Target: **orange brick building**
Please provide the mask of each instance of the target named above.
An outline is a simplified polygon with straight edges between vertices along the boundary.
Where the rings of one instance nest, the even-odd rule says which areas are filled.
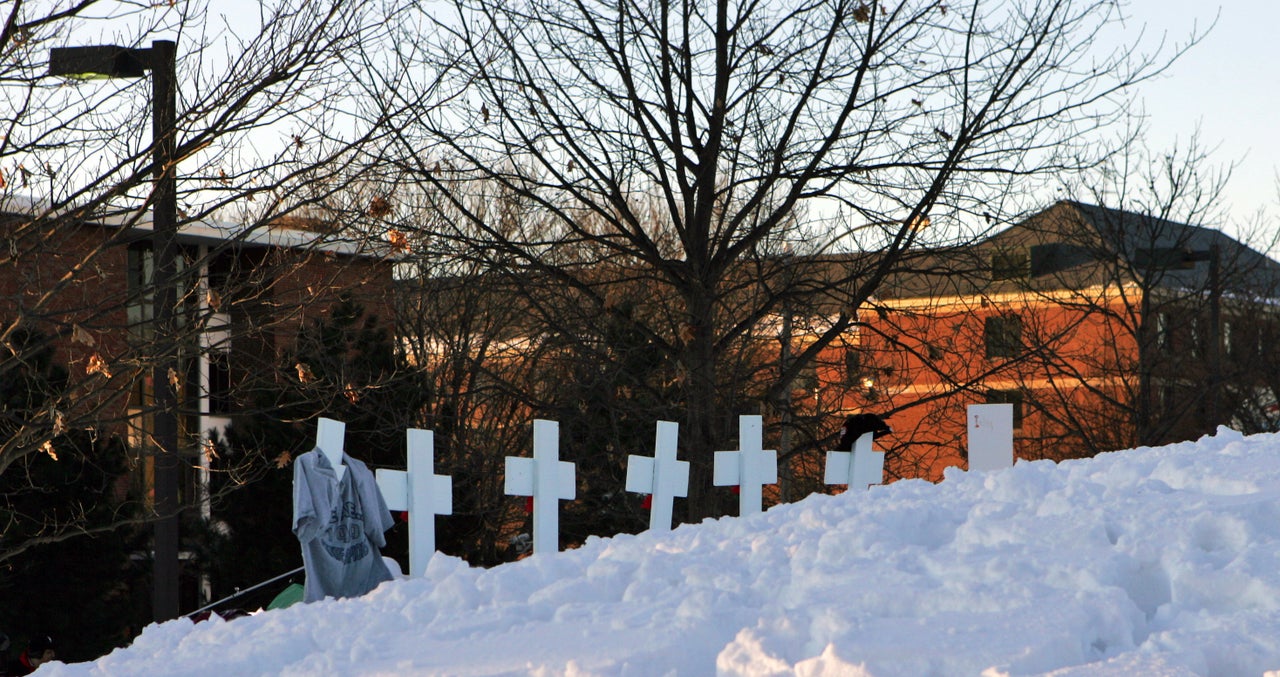
[[[1072,202],[1062,202],[972,247],[930,254],[906,264],[859,313],[858,339],[826,356],[817,378],[847,413],[870,411],[886,415],[896,433],[880,444],[888,449],[887,477],[941,479],[946,466],[966,467],[966,404],[1009,401],[1015,410],[1015,455],[1025,459],[1061,459],[1192,438],[1212,431],[1220,424],[1241,428],[1276,429],[1277,366],[1269,354],[1278,323],[1272,300],[1280,296],[1280,264],[1220,232],[1163,219]]]

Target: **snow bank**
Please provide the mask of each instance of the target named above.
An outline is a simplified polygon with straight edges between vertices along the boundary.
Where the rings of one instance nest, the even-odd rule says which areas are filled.
[[[1082,461],[1025,463],[988,475],[951,471],[940,485],[911,480],[836,497],[818,496],[747,518],[724,518],[667,532],[591,540],[578,550],[532,558],[490,570],[474,569],[454,557],[435,556],[424,578],[389,582],[363,598],[301,605],[226,622],[175,621],[147,627],[134,644],[90,664],[51,665],[39,675],[636,675],[813,676],[1028,675],[1259,675],[1280,669],[1280,440],[1272,434],[1247,438],[1223,428],[1216,437],[1165,447],[1113,453]]]

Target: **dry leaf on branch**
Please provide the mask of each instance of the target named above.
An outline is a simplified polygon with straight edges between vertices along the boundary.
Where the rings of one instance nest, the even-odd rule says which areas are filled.
[[[106,378],[111,378],[111,373],[108,368],[106,363],[101,356],[95,353],[89,357],[86,367],[86,373],[90,375],[99,374]]]
[[[387,232],[387,237],[392,248],[397,253],[404,253],[408,252],[410,248],[407,235],[399,230],[393,229]]]
[[[219,458],[216,446],[212,439],[205,439],[203,443],[203,452],[205,459],[212,460]]]
[[[387,198],[378,196],[371,201],[368,210],[368,216],[375,218],[383,218],[390,215],[393,211],[392,204]]]
[[[90,333],[78,325],[73,325],[71,338],[74,343],[78,343],[90,347],[94,347],[96,342]]]
[[[303,383],[309,383],[315,380],[315,377],[309,365],[303,362],[297,362],[295,367],[299,381]]]

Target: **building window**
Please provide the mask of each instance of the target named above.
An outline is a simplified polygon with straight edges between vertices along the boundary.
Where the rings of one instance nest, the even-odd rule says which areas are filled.
[[[1017,279],[1025,279],[1029,277],[1031,269],[1029,256],[1026,250],[998,250],[992,253],[991,260],[991,275],[993,281]]]
[[[847,348],[844,354],[845,362],[845,370],[846,384],[853,385],[858,384],[863,374],[863,361],[861,352],[852,348]]]
[[[230,317],[228,313],[220,312],[211,312],[207,317],[202,340],[207,363],[207,382],[208,414],[225,415],[231,413],[231,394],[232,386],[231,363],[231,346]]]
[[[155,258],[150,241],[129,246],[127,253],[127,270],[128,296],[126,312],[131,338],[143,342],[154,339],[156,314],[155,301]],[[192,293],[187,286],[195,282],[190,277],[189,259],[195,254],[190,248],[181,248],[174,262],[175,268],[173,275],[176,298],[179,304],[172,319],[177,329],[186,326],[190,319]]]
[[[1169,351],[1173,349],[1173,339],[1169,319],[1166,313],[1158,313],[1155,318],[1155,327],[1156,345],[1159,350]]]
[[[1090,250],[1084,247],[1061,242],[1037,244],[1031,246],[1029,252],[1029,277],[1036,277],[1058,273],[1094,261],[1096,257]]]
[[[820,382],[815,367],[811,365],[803,369],[798,375],[794,383],[796,388],[808,392],[812,392],[816,394],[820,386]]]
[[[229,354],[225,352],[212,352],[208,357],[208,397],[209,413],[216,415],[227,415],[232,413],[231,391],[232,387]]]
[[[985,395],[985,400],[987,404],[1011,404],[1013,411],[1013,428],[1018,429],[1022,428],[1024,416],[1024,405],[1022,392],[1018,390],[998,390],[988,390]]]
[[[152,282],[154,275],[154,263],[149,245],[134,245],[127,250],[127,271],[128,291],[127,318],[131,337],[141,341],[149,340],[153,336],[154,304]]]
[[[984,328],[984,341],[987,359],[1016,357],[1022,350],[1022,321],[1017,315],[996,315],[986,318]]]

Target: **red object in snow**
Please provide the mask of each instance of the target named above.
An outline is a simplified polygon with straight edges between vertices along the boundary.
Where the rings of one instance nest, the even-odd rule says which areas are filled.
[[[396,516],[398,520],[405,523],[409,523],[409,513],[406,511],[401,511],[396,513]]]
[[[647,509],[652,509],[653,498],[651,494],[646,494],[642,501],[642,508]]]
[[[532,496],[527,497],[525,505],[525,512],[529,514],[533,513],[534,504],[534,500]]]

